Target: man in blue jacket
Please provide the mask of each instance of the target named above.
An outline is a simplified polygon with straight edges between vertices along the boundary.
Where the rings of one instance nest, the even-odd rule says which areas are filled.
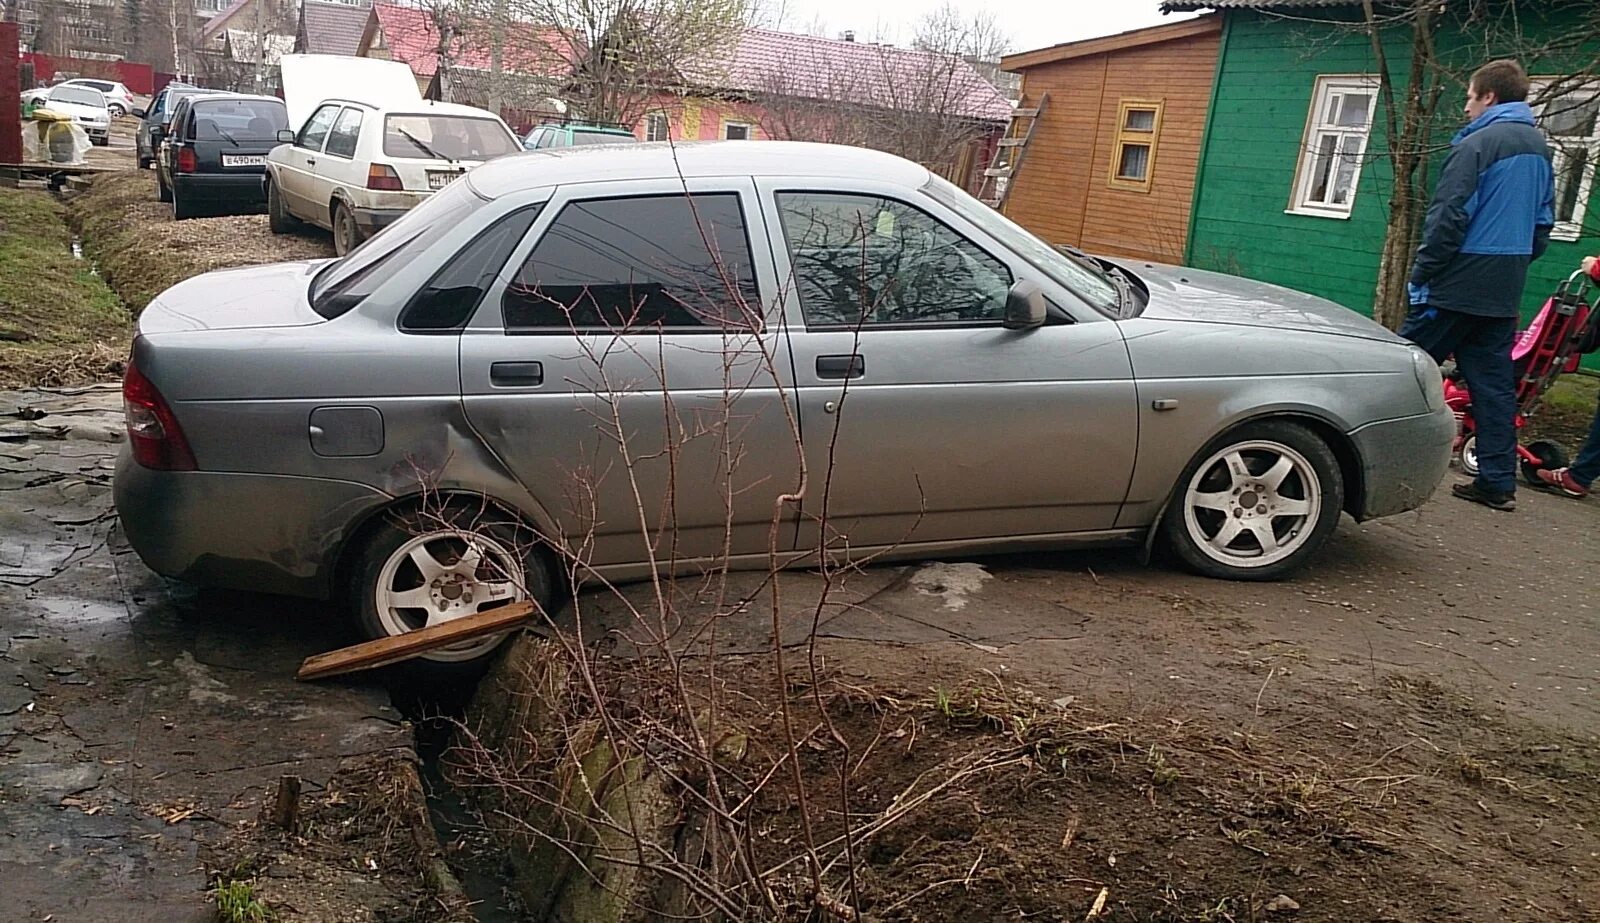
[[[1478,476],[1473,482],[1454,485],[1453,495],[1502,511],[1515,510],[1516,410],[1512,353],[1529,262],[1543,254],[1554,222],[1553,172],[1550,151],[1526,101],[1531,85],[1523,68],[1515,61],[1501,60],[1484,65],[1472,75],[1465,111],[1470,123],[1457,134],[1440,174],[1410,278],[1411,311],[1400,332],[1440,362],[1453,355],[1470,391],[1477,434]]]

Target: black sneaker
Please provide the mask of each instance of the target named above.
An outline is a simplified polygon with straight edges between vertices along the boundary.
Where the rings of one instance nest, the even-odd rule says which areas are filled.
[[[1511,512],[1516,509],[1515,494],[1510,492],[1502,493],[1486,491],[1480,488],[1476,482],[1455,484],[1452,488],[1452,493],[1455,497],[1477,503],[1498,511]]]

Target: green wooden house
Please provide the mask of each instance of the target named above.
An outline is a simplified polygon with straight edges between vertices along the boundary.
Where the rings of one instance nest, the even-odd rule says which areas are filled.
[[[1189,265],[1238,274],[1311,292],[1368,314],[1372,308],[1394,177],[1377,83],[1377,58],[1359,0],[1165,0],[1163,11],[1217,10],[1224,17],[1216,74],[1198,171],[1186,255]],[[1436,59],[1463,75],[1487,59],[1544,44],[1563,45],[1559,53],[1522,61],[1539,87],[1559,80],[1561,92],[1540,108],[1541,122],[1556,154],[1558,221],[1550,249],[1531,271],[1524,310],[1529,316],[1584,255],[1600,253],[1600,190],[1594,182],[1600,143],[1600,66],[1600,2],[1479,0],[1476,5],[1515,16],[1515,42],[1504,18],[1489,22],[1463,22],[1463,16],[1446,16],[1433,35]],[[1465,89],[1445,79],[1432,142],[1438,147],[1423,181],[1428,195],[1450,136],[1464,120]],[[1413,28],[1402,23],[1379,30],[1391,78],[1401,98],[1412,64]],[[1417,0],[1377,4],[1380,17],[1414,7]],[[1450,7],[1471,7],[1467,0],[1451,0]]]

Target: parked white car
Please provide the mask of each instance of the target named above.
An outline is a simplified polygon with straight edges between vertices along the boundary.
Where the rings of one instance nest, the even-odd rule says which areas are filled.
[[[474,166],[491,159],[521,150],[521,143],[503,120],[489,111],[468,106],[422,100],[408,66],[397,62],[315,55],[291,55],[282,60],[285,99],[292,129],[279,134],[283,142],[267,156],[266,195],[271,231],[288,234],[301,221],[333,231],[336,252],[341,256]],[[352,87],[360,95],[329,99],[324,94],[329,86]]]
[[[38,89],[22,94],[23,103],[34,100],[37,105],[70,116],[86,133],[94,145],[104,146],[108,144],[111,116],[105,97],[100,91],[89,87],[72,84],[62,84],[46,89]]]
[[[281,139],[291,141],[274,149],[268,157],[267,201],[272,232],[290,233],[298,220],[333,231],[336,252],[342,256],[432,194],[482,162],[521,150],[520,142],[502,120],[488,111],[457,104],[425,102],[398,110],[385,109],[354,100],[329,100],[315,111],[298,133],[285,132]]]
[[[74,85],[88,87],[99,91],[105,96],[108,108],[113,118],[120,118],[134,111],[136,107],[134,95],[123,83],[93,78],[75,78],[62,82],[61,86]]]

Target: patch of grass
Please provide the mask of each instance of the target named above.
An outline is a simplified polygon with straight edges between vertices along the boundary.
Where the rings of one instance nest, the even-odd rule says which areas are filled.
[[[253,884],[245,880],[229,880],[217,884],[211,893],[216,904],[218,923],[267,923],[274,918],[272,912],[255,894]]]
[[[0,188],[0,387],[67,384],[109,377],[115,370],[111,367],[126,355],[132,320],[108,286],[93,272],[90,264],[73,256],[62,207],[53,197],[41,191]]]

